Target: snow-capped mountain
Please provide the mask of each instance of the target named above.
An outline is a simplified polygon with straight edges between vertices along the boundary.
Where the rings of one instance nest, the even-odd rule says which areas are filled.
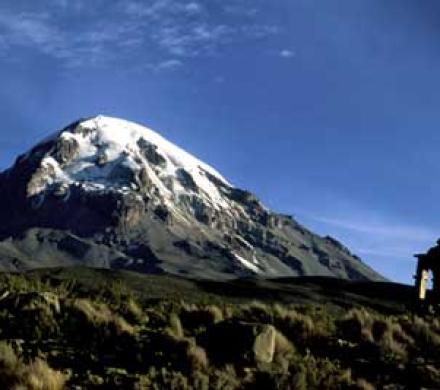
[[[307,230],[290,217],[271,212],[251,193],[234,187],[214,169],[168,141],[152,130],[120,119],[99,116],[94,118],[76,122],[40,143],[27,153],[19,157],[11,168],[0,175],[0,214],[2,218],[0,229],[0,267],[4,269],[24,269],[39,267],[82,264],[100,267],[126,268],[146,272],[167,272],[202,277],[225,277],[259,275],[266,277],[305,275],[320,275],[356,279],[381,279],[381,277],[348,251],[343,245],[330,237],[322,238]]]

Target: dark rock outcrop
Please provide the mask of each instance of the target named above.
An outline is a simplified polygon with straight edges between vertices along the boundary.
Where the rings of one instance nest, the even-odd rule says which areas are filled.
[[[59,163],[62,165],[72,160],[76,156],[79,151],[79,143],[74,139],[70,139],[60,138],[56,141],[51,153],[52,157]]]
[[[166,161],[164,157],[157,151],[157,146],[154,145],[142,138],[140,139],[139,139],[137,143],[143,154],[148,161],[154,165],[159,166],[166,166]]]

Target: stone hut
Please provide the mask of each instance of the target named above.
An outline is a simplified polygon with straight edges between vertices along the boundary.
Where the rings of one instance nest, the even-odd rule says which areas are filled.
[[[429,303],[440,303],[440,240],[438,240],[436,246],[432,248],[425,254],[418,254],[415,256],[418,260],[416,275],[415,274],[417,298],[421,301],[429,301]],[[428,283],[431,271],[432,277],[432,291],[428,291]]]

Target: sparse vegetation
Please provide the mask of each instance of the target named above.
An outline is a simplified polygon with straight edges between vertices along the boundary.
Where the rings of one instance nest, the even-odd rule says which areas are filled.
[[[17,390],[21,389],[40,390],[62,390],[66,381],[66,377],[61,373],[54,370],[44,361],[38,358],[26,364],[16,354],[16,353],[10,345],[4,342],[0,342],[0,387],[4,389],[12,389]]]
[[[187,389],[372,389],[377,387],[402,388],[440,388],[440,322],[434,317],[413,314],[409,311],[390,313],[370,307],[329,305],[225,299],[199,292],[198,297],[166,294],[162,300],[138,293],[122,280],[112,280],[105,284],[98,280],[91,286],[87,281],[23,275],[0,275],[0,388],[53,390],[66,388]]]

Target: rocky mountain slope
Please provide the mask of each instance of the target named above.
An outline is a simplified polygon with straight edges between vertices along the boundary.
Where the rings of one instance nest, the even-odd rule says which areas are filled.
[[[289,216],[281,215],[268,210],[253,194],[233,186],[215,170],[166,140],[152,130],[120,119],[99,116],[94,118],[76,122],[40,143],[27,153],[19,157],[12,167],[0,175],[0,268],[8,270],[21,270],[40,267],[82,265],[107,268],[120,268],[146,272],[164,272],[208,278],[223,278],[258,275],[264,277],[307,275],[332,276],[356,280],[382,280],[381,276],[372,270],[340,243],[329,237],[319,237],[306,229]]]

